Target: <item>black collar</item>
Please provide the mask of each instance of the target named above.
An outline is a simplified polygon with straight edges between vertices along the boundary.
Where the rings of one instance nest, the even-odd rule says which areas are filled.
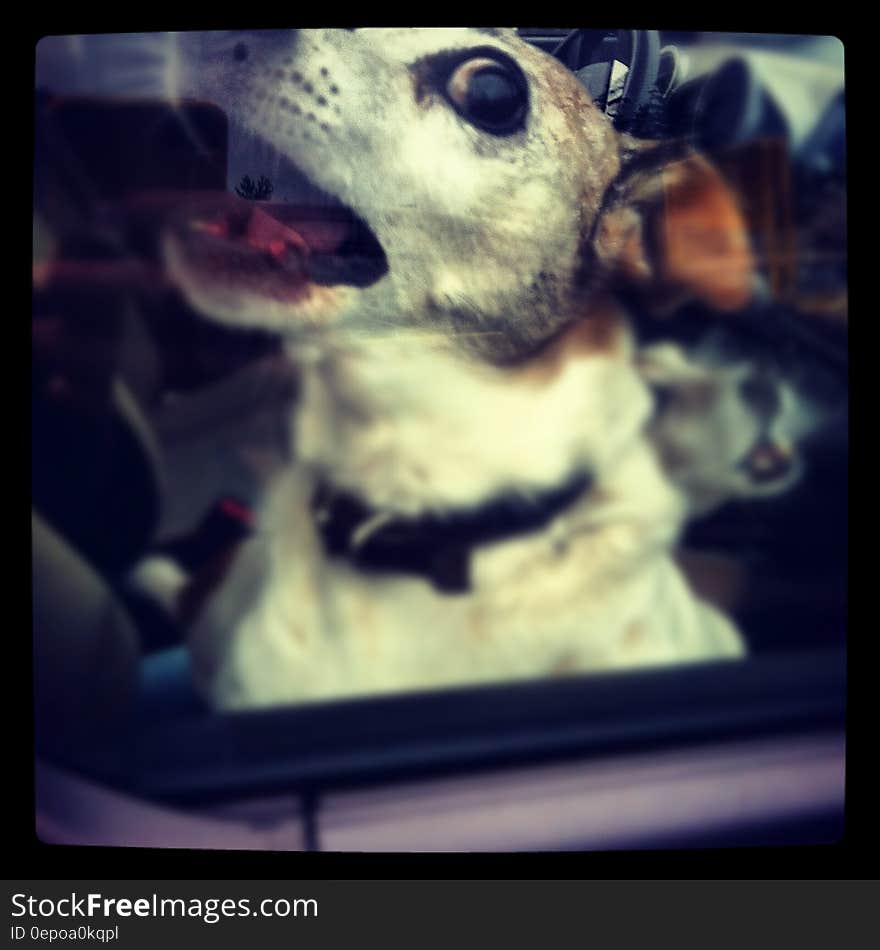
[[[339,491],[325,483],[319,485],[312,504],[315,519],[327,554],[332,557],[344,557],[364,571],[387,571],[420,575],[430,580],[438,590],[447,593],[463,593],[470,590],[470,554],[480,545],[539,530],[590,488],[591,478],[581,472],[563,485],[527,499],[513,494],[502,495],[477,508],[456,510],[416,517],[388,516],[368,506],[355,495]]]

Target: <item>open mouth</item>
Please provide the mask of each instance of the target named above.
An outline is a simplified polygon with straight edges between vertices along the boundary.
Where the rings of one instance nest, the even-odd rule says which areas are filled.
[[[369,225],[351,208],[299,175],[305,187],[296,189],[296,202],[253,201],[225,192],[201,191],[144,193],[127,208],[134,231],[146,236],[144,249],[152,255],[153,239],[168,228],[173,235],[177,261],[188,283],[237,299],[254,298],[294,304],[308,297],[315,287],[369,287],[388,273],[388,262],[381,244]]]
[[[388,272],[388,262],[382,246],[367,224],[351,209],[323,192],[319,203],[309,204],[253,201],[225,194],[193,195],[177,218],[176,234],[189,272],[218,289],[245,291],[256,296],[293,303],[307,294],[312,285],[368,287]]]

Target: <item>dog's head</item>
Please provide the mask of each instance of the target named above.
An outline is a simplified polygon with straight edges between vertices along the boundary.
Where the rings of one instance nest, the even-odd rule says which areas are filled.
[[[590,310],[591,297],[621,282],[669,297],[684,291],[723,309],[741,305],[750,294],[751,260],[737,205],[714,170],[702,159],[620,137],[567,67],[503,29],[366,29],[220,34],[206,54],[204,95],[221,86],[233,117],[299,169],[311,183],[308,209],[234,202],[223,208],[205,208],[165,238],[171,272],[196,308],[232,324],[256,325],[291,334],[344,328],[367,333],[426,331],[493,362],[516,361]]]
[[[803,443],[821,426],[825,414],[786,380],[781,372],[757,361],[726,355],[719,336],[710,334],[701,344],[690,349],[668,342],[645,347],[636,361],[642,375],[656,393],[657,407],[649,432],[668,475],[686,492],[693,515],[704,514],[728,501],[766,498],[785,492],[796,484],[804,472]]]

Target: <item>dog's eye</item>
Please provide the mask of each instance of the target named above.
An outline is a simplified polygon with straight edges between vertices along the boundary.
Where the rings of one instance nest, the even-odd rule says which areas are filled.
[[[512,66],[487,57],[469,59],[458,66],[448,79],[446,90],[449,99],[459,114],[476,126],[497,135],[509,134],[522,128],[527,106],[526,82]]]

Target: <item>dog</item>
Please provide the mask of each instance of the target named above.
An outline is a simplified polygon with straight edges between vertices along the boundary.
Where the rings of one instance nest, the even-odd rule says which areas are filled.
[[[752,292],[753,260],[738,203],[710,163],[682,146],[642,142],[617,132],[569,70],[507,29],[381,29],[229,34],[210,44],[203,75],[224,92],[231,119],[277,150],[309,180],[314,209],[201,199],[163,234],[167,273],[196,310],[221,324],[276,331],[302,376],[290,424],[294,457],[269,490],[257,533],[241,546],[225,581],[199,613],[189,639],[197,684],[215,706],[228,709],[743,656],[744,642],[730,621],[692,593],[670,556],[687,506],[663,471],[646,432],[652,401],[619,292],[664,305],[695,297],[721,313],[743,307]]]
[[[690,347],[667,341],[640,348],[636,364],[655,393],[656,409],[647,431],[665,473],[686,497],[689,519],[705,517],[729,502],[768,499],[794,489],[806,471],[802,445],[824,422],[821,408],[802,394],[784,374],[770,363],[726,352],[724,337],[716,331]]]

